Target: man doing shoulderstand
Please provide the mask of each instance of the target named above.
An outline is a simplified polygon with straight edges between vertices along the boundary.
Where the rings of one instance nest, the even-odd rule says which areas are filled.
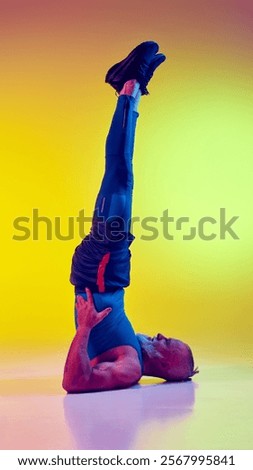
[[[63,387],[69,393],[117,389],[129,387],[138,382],[142,375],[155,376],[170,381],[178,381],[187,380],[196,373],[192,353],[188,345],[176,339],[168,338],[159,333],[154,337],[135,333],[124,311],[124,288],[130,284],[130,252],[129,247],[134,238],[130,232],[133,180],[132,161],[136,123],[138,115],[137,110],[141,95],[148,95],[147,85],[155,70],[166,59],[163,54],[158,53],[159,46],[154,42],[148,41],[139,45],[122,61],[111,67],[106,76],[106,80],[119,94],[116,108],[106,142],[105,172],[95,206],[90,234],[86,236],[76,249],[72,259],[71,282],[75,287],[76,305],[75,315],[76,323],[76,333],[69,350],[64,370]]]

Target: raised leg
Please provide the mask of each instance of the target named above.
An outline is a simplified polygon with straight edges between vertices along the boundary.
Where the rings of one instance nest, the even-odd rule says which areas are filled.
[[[106,148],[105,171],[101,186],[96,200],[94,212],[92,232],[94,237],[101,235],[101,230],[103,226],[107,228],[105,235],[112,241],[122,240],[124,234],[127,235],[130,229],[130,224],[132,204],[133,180],[133,172],[132,163],[136,123],[138,115],[137,109],[137,105],[139,98],[139,85],[134,79],[126,83],[119,97],[106,142]],[[120,238],[114,234],[118,231]]]
[[[76,292],[83,292],[85,287],[89,287],[94,292],[102,292],[128,286],[130,281],[130,252],[129,247],[134,238],[130,231],[133,184],[133,174],[132,163],[136,123],[138,115],[137,108],[140,96],[139,85],[136,80],[131,80],[124,85],[118,100],[106,143],[106,151],[105,172],[96,201],[91,230],[89,234],[76,249],[72,259],[71,283],[75,285]]]
[[[96,201],[90,234],[86,236],[76,249],[72,259],[72,264],[70,280],[75,287],[76,293],[84,292],[84,288],[88,287],[94,292],[102,293],[117,290],[128,286],[130,282],[130,261],[131,255],[129,247],[134,238],[130,232],[133,185],[133,177],[132,162],[136,124],[138,115],[137,106],[141,95],[148,93],[146,87],[155,70],[165,59],[164,54],[157,54],[159,45],[151,40],[138,46],[122,61],[116,64],[107,72],[106,81],[120,94],[106,143],[106,153],[105,172]]]

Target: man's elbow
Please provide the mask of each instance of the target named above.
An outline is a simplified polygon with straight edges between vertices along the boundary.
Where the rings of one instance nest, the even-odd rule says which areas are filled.
[[[72,393],[70,392],[71,388],[71,387],[68,381],[69,380],[66,380],[65,376],[62,381],[62,388],[68,393]]]
[[[62,383],[62,388],[68,393],[78,393],[77,386],[71,381],[68,378],[64,377]]]
[[[76,393],[80,393],[88,391],[88,386],[81,382],[82,381],[77,382],[68,377],[64,376],[63,379],[62,383],[62,387],[67,393],[71,394]]]
[[[62,386],[65,391],[69,394],[80,393],[85,391],[86,390],[80,389],[76,386],[69,384],[62,383]]]

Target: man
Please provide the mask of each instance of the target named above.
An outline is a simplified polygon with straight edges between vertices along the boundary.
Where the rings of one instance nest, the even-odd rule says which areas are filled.
[[[76,304],[76,324],[77,330],[69,351],[64,370],[63,387],[69,393],[115,389],[128,387],[138,382],[142,375],[149,375],[175,381],[187,380],[197,372],[194,368],[193,357],[189,346],[178,340],[164,337],[161,333],[152,338],[142,334],[136,335],[124,311],[124,288],[130,284],[130,252],[129,247],[134,238],[130,231],[133,183],[132,162],[136,122],[139,115],[137,110],[141,96],[148,94],[147,85],[155,70],[166,59],[163,54],[158,53],[159,45],[152,41],[147,41],[136,47],[125,59],[111,67],[106,76],[106,80],[119,94],[116,108],[106,143],[106,153],[105,172],[99,193],[96,201],[90,233],[76,249],[72,260],[71,283],[75,286]]]

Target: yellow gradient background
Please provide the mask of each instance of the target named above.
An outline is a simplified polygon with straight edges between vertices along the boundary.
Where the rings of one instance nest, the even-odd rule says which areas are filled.
[[[252,356],[253,245],[252,240],[253,113],[252,2],[242,0],[180,0],[76,1],[0,1],[0,47],[1,65],[0,88],[1,116],[0,130],[1,178],[1,314],[2,326],[0,332],[3,351],[18,355],[65,351],[74,333],[73,316],[73,289],[68,280],[73,250],[80,241],[77,222],[74,226],[74,238],[63,241],[55,237],[55,217],[60,217],[62,235],[68,233],[68,218],[77,216],[82,208],[90,216],[103,171],[104,161],[104,143],[116,101],[113,90],[103,82],[106,71],[141,41],[155,39],[168,59],[158,71],[149,87],[150,95],[141,100],[135,152],[135,186],[133,215],[142,218],[149,216],[160,217],[165,209],[176,219],[183,216],[190,217],[190,225],[180,232],[173,229],[174,241],[163,238],[161,222],[156,224],[160,236],[154,241],[141,240],[141,235],[151,235],[136,223],[134,232],[136,239],[132,247],[132,285],[126,292],[127,312],[137,331],[153,334],[159,332],[185,340],[192,346],[198,365],[204,360],[220,359],[250,361]],[[240,239],[235,241],[227,232],[226,239],[202,240],[197,236],[194,240],[185,241],[181,237],[205,215],[219,219],[220,208],[226,208],[227,220],[234,216],[240,216],[233,226]],[[32,231],[32,209],[38,209],[39,215],[49,218],[53,227],[52,240],[46,240],[46,223],[39,223],[39,240],[16,241],[13,236],[22,235],[12,226],[16,217],[29,217],[25,225]],[[213,227],[209,223],[206,233],[219,233],[218,224]]]

